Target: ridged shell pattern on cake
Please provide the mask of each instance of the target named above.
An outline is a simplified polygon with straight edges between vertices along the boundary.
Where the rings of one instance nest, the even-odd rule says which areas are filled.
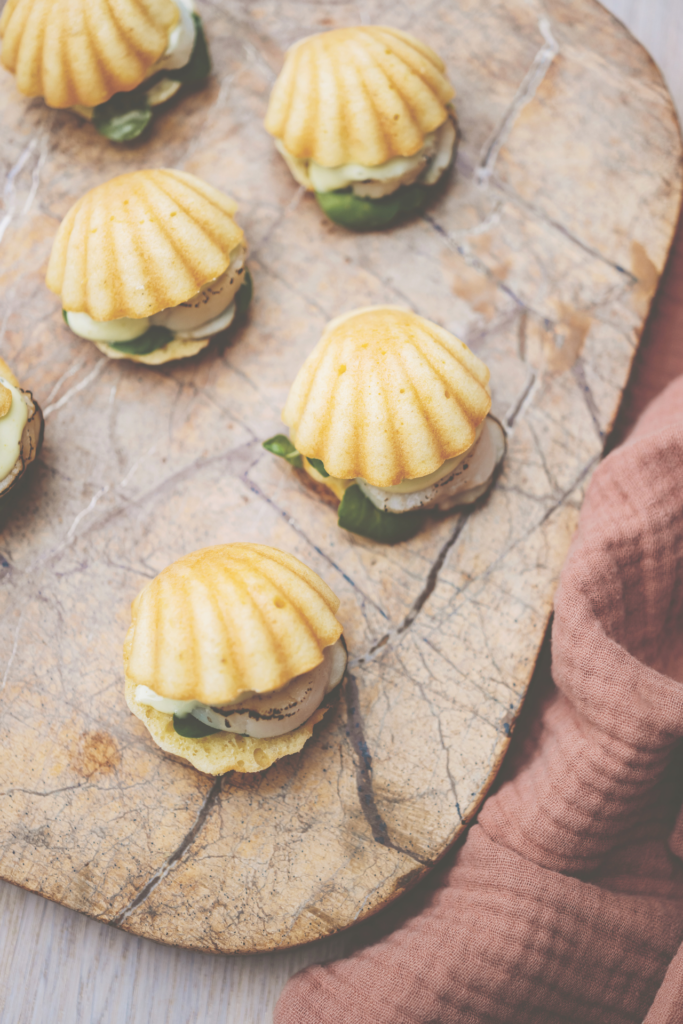
[[[124,317],[147,317],[188,300],[227,269],[233,249],[245,243],[244,234],[232,218],[238,206],[230,197],[196,177],[182,171],[161,169],[139,171],[121,175],[89,191],[67,212],[54,241],[46,278],[49,289],[61,296],[64,310],[87,313],[98,322]]]
[[[343,479],[362,478],[374,486],[385,487],[433,473],[447,460],[460,455],[474,443],[477,429],[490,411],[489,369],[463,342],[439,326],[411,312],[390,305],[357,310],[331,321],[294,380],[282,416],[300,453],[322,461],[328,474]]]
[[[376,166],[398,156],[411,156],[422,147],[425,136],[444,122],[449,114],[446,105],[455,93],[446,76],[442,60],[427,46],[409,34],[394,28],[378,25],[331,30],[303,39],[288,51],[283,69],[272,90],[265,125],[267,130],[283,143],[288,152],[300,159],[310,159],[325,167],[335,167],[349,163]]]
[[[15,73],[18,89],[27,96],[42,96],[50,107],[63,108],[79,105],[92,107],[104,102],[117,92],[130,90],[140,84],[167,47],[170,33],[179,20],[179,12],[172,0],[8,0],[0,19],[3,65]]]
[[[127,678],[136,684],[143,684],[165,697],[180,700],[194,699],[217,706],[232,702],[244,695],[278,690],[296,676],[312,669],[323,660],[323,649],[336,641],[343,631],[335,616],[339,601],[323,581],[297,558],[270,547],[252,544],[230,544],[203,549],[186,556],[162,571],[136,598],[132,607],[132,622],[123,651]]]

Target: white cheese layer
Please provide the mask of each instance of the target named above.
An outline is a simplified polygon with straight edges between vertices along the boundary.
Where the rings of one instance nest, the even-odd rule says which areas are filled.
[[[20,457],[22,436],[28,419],[28,408],[20,390],[4,378],[0,376],[0,382],[11,394],[12,402],[8,412],[0,420],[0,481],[4,480],[11,472]]]
[[[236,313],[236,304],[234,299],[225,310],[212,320],[202,324],[192,330],[188,329],[181,332],[176,332],[175,338],[182,341],[189,341],[198,340],[209,337],[226,329],[232,322]]]
[[[174,332],[176,338],[192,340],[207,337],[228,327],[235,315],[234,297],[244,281],[246,252],[244,246],[238,246],[231,254],[229,266],[222,276],[208,284],[197,294],[185,302],[146,318],[120,318],[110,321],[96,321],[84,312],[66,312],[66,320],[71,330],[80,337],[94,342],[107,344],[132,340],[143,335],[151,325],[161,325]]]
[[[173,0],[179,10],[180,18],[178,23],[170,33],[168,43],[163,55],[149,71],[147,77],[151,76],[161,70],[170,70],[182,68],[189,62],[195,43],[196,30],[193,16],[194,6],[191,0]]]
[[[307,189],[319,192],[337,191],[352,186],[354,194],[362,197],[379,198],[419,179],[426,184],[435,184],[450,163],[456,138],[456,129],[450,116],[438,129],[425,136],[422,148],[412,156],[394,158],[380,165],[372,167],[352,163],[332,168],[324,167],[311,160],[301,160],[289,153],[280,140],[275,140],[276,147],[283,157],[296,181]]]
[[[164,713],[185,717],[190,714],[205,724],[217,730],[251,736],[260,739],[278,736],[291,732],[308,720],[329,692],[341,682],[346,668],[347,654],[342,637],[324,650],[322,663],[311,671],[295,678],[280,690],[266,694],[242,697],[237,705],[216,709],[197,701],[177,701],[162,697],[146,686],[138,685],[135,692],[135,700]]]
[[[360,478],[356,481],[363,492],[377,508],[394,513],[401,513],[420,508],[435,508],[445,511],[459,505],[470,504],[477,500],[487,489],[495,471],[505,454],[506,444],[504,431],[498,421],[489,416],[483,423],[478,440],[464,455],[447,462],[435,473],[427,477],[404,482],[393,487],[381,488],[372,486]],[[411,489],[404,488],[407,483]]]
[[[191,336],[191,332],[210,323],[223,313],[233,301],[244,280],[245,262],[245,248],[239,245],[231,254],[229,266],[221,276],[208,284],[196,295],[175,307],[161,311],[150,318],[152,324],[163,326],[180,336]]]

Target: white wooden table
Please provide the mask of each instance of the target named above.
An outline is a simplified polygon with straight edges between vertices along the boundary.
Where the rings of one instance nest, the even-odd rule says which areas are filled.
[[[353,931],[293,951],[243,958],[213,956],[164,947],[108,927],[0,881],[0,1019],[3,1024],[118,1024],[190,1024],[201,1021],[205,1024],[267,1024],[272,1018],[272,1009],[286,979],[306,964],[343,956],[356,942]],[[679,109],[683,116],[683,0],[605,0],[605,6],[623,21],[652,54],[664,72]]]

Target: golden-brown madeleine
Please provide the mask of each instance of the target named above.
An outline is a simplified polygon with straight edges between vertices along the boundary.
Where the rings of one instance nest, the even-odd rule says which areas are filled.
[[[391,544],[409,538],[419,527],[421,510],[432,508],[446,509],[475,501],[486,491],[505,452],[505,435],[498,421],[490,417],[489,369],[462,341],[429,320],[396,306],[380,306],[357,310],[331,321],[294,380],[281,418],[291,429],[289,440],[281,435],[266,442],[266,447],[306,470],[319,483],[325,484],[340,499],[339,522],[345,528]]]
[[[132,607],[132,622],[125,641],[126,698],[131,711],[146,724],[156,742],[165,750],[183,757],[202,771],[219,774],[229,770],[258,771],[282,756],[300,750],[324,712],[321,706],[327,693],[342,680],[346,662],[341,626],[335,616],[339,601],[323,581],[295,557],[261,544],[232,544],[203,549],[178,560],[162,572],[137,596]]]
[[[31,392],[21,389],[18,380],[5,361],[0,358],[0,501],[4,498],[23,477],[28,467],[35,459],[42,443],[43,429],[43,414]]]
[[[152,118],[152,108],[166,101],[182,87],[198,84],[209,72],[210,66],[201,24],[189,0],[8,0],[0,18],[0,35],[2,39],[2,64],[15,75],[19,90],[29,97],[43,97],[48,107],[70,108],[93,122],[99,131],[114,141],[127,141],[140,135]]]
[[[359,230],[383,227],[425,206],[452,159],[457,135],[451,102],[454,92],[438,54],[413,36],[388,26],[361,26],[328,31],[304,38],[288,50],[283,69],[272,90],[265,124],[296,180],[314,193],[324,211],[339,224]]]
[[[0,33],[2,37],[2,63],[15,74],[18,90],[30,97],[43,97],[49,107],[63,108],[79,105],[93,107],[106,101],[117,92],[130,90],[141,82],[166,49],[170,34],[180,20],[178,6],[170,0],[60,0],[8,0],[0,18]]]
[[[94,342],[107,356],[156,364],[194,354],[207,345],[211,336],[227,328],[236,315],[244,312],[251,298],[251,283],[246,265],[246,242],[244,233],[234,220],[237,204],[225,194],[191,174],[176,170],[159,169],[126,173],[92,189],[73,205],[63,220],[54,241],[46,277],[48,287],[61,296],[65,320],[76,334]]]
[[[439,326],[407,310],[391,306],[379,306],[354,311],[331,321],[294,380],[282,416],[300,453],[322,461],[330,475],[344,479],[360,477],[381,488],[433,473],[447,460],[460,455],[474,444],[477,430],[490,410],[489,369],[463,342]]]

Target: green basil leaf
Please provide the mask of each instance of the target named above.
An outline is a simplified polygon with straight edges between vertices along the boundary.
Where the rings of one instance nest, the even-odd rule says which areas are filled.
[[[152,110],[147,106],[145,97],[123,93],[119,93],[103,104],[95,108],[93,122],[98,132],[113,141],[121,142],[130,141],[140,136],[147,127],[152,118]]]
[[[308,458],[309,463],[321,476],[325,478],[329,477],[329,474],[326,470],[322,461],[318,459]]]
[[[380,230],[403,221],[419,214],[447,188],[450,170],[455,160],[458,140],[457,136],[450,163],[434,185],[426,185],[419,181],[407,186],[402,186],[392,194],[378,199],[363,198],[354,195],[351,188],[327,193],[316,193],[316,198],[321,208],[332,221],[351,230],[360,231]]]
[[[187,86],[195,86],[204,81],[211,72],[211,62],[205,35],[201,20],[196,13],[192,15],[195,25],[196,33],[194,46],[188,63],[180,68],[167,71],[163,71],[163,76],[176,80]]]
[[[129,341],[119,342],[107,342],[109,347],[119,352],[132,355],[146,355],[168,344],[175,337],[174,333],[164,326],[153,325],[142,335]]]
[[[189,738],[201,738],[215,733],[220,731],[209,726],[200,721],[191,714],[183,717],[173,714],[173,724],[175,732],[180,735]]]
[[[408,186],[401,186],[396,192],[378,199],[362,198],[354,195],[351,189],[322,193],[315,193],[318,204],[330,220],[351,230],[360,231],[380,230],[420,213],[432,199],[435,186],[427,186],[416,182]]]
[[[246,314],[248,308],[251,302],[253,294],[253,282],[248,268],[245,268],[244,281],[235,296],[235,300],[236,309],[234,322],[241,320]]]
[[[68,325],[67,311],[64,309],[62,309],[62,314],[64,322]]]
[[[423,510],[412,511],[400,514],[391,513],[377,509],[363,493],[358,485],[354,484],[346,490],[338,511],[338,523],[342,528],[383,543],[394,544],[410,539],[418,532],[424,521],[426,514]]]
[[[140,136],[148,126],[153,116],[153,110],[147,105],[146,92],[162,78],[169,78],[181,82],[183,86],[192,87],[204,81],[211,71],[211,64],[206,40],[201,21],[197,15],[193,14],[196,30],[195,42],[190,59],[183,68],[159,71],[133,90],[117,93],[104,103],[94,108],[93,122],[98,132],[113,141],[122,142],[132,141]]]
[[[302,459],[300,454],[293,445],[287,436],[281,434],[273,437],[265,441],[262,446],[267,450],[276,455],[286,459],[292,466],[299,469],[303,468]]]

